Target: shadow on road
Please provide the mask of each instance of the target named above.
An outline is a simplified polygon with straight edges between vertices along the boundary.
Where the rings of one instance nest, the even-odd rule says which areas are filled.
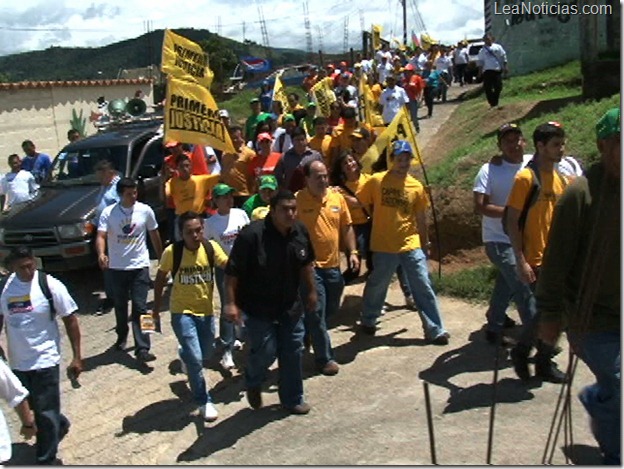
[[[222,421],[215,425],[204,429],[195,442],[188,448],[178,455],[177,462],[192,462],[208,456],[224,449],[230,448],[236,444],[238,440],[246,436],[263,427],[271,422],[280,420],[289,416],[290,414],[278,405],[271,405],[258,410],[254,410],[247,408],[239,411],[227,419]]]
[[[562,452],[569,458],[571,464],[587,466],[597,466],[603,464],[603,458],[600,451],[597,447],[581,444],[572,444],[574,445],[561,447]]]
[[[84,372],[88,372],[102,366],[118,364],[130,369],[136,370],[145,375],[149,374],[155,369],[148,365],[138,361],[127,353],[127,351],[121,351],[115,350],[112,346],[99,354],[83,359],[83,368]]]
[[[483,336],[483,329],[472,332],[468,338],[469,342],[462,347],[445,352],[438,356],[430,367],[420,372],[419,377],[427,382],[448,389],[450,393],[444,413],[453,413],[475,408],[488,407],[492,404],[492,398],[493,386],[492,382],[480,383],[467,387],[462,387],[453,383],[452,379],[460,374],[493,371],[495,366],[495,357],[496,347],[486,342]],[[539,386],[540,383],[526,384],[517,379],[505,378],[497,382],[497,403],[513,403],[533,399],[535,395],[529,391],[531,386]],[[501,349],[499,359],[499,370],[509,367],[505,351]]]

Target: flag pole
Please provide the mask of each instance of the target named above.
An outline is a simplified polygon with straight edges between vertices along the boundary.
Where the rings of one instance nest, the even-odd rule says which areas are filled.
[[[418,146],[417,157],[422,170],[425,183],[425,187],[430,201],[436,241],[437,250],[439,258],[438,263],[438,278],[441,279],[441,248],[437,218],[430,186],[425,167],[420,154],[420,149]],[[414,129],[414,123],[412,122],[411,117],[404,106],[402,110],[406,115],[410,123],[409,129],[413,141],[417,143],[416,136]]]

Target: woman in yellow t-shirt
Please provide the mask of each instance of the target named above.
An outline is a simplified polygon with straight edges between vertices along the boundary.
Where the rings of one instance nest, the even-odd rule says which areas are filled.
[[[335,186],[342,194],[348,206],[352,220],[353,226],[356,236],[357,248],[360,254],[360,264],[362,256],[366,256],[367,271],[372,269],[371,255],[369,251],[369,245],[372,222],[370,215],[370,208],[361,204],[358,198],[358,195],[365,182],[371,177],[361,172],[361,165],[354,157],[351,151],[347,150],[339,155],[335,160],[333,164],[331,178],[331,185]],[[346,285],[359,276],[359,270],[355,272],[348,270],[343,273]]]

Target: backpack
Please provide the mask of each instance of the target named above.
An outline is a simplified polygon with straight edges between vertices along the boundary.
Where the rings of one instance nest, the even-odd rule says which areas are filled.
[[[529,210],[536,202],[538,199],[541,188],[541,175],[534,157],[529,161],[525,167],[531,171],[532,175],[532,184],[519,217],[518,222],[518,226],[520,233],[523,233]],[[506,205],[503,212],[502,221],[502,225],[504,233],[509,236],[508,221],[508,206]],[[567,180],[557,171],[555,171],[561,180],[564,187],[567,185]]]
[[[51,320],[55,320],[56,312],[51,291],[49,287],[47,276],[45,272],[39,270],[38,280],[38,284],[44,296],[48,302],[50,310]],[[0,297],[4,291],[7,282],[10,275],[0,277]]]
[[[178,241],[173,244],[173,267],[171,273],[173,279],[174,279],[180,266],[182,258],[184,246],[184,240]],[[201,243],[205,250],[208,258],[209,267],[211,274],[211,278],[213,278],[214,260],[215,255],[213,246],[208,240],[202,239]]]

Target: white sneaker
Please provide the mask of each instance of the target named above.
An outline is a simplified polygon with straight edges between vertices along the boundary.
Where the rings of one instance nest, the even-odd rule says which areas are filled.
[[[233,349],[236,350],[241,350],[243,345],[241,341],[237,339],[236,339],[233,344]]]
[[[220,362],[221,365],[224,369],[229,370],[235,367],[235,365],[233,359],[232,352],[228,350],[225,350],[223,354],[222,358]]]
[[[215,406],[210,402],[209,402],[202,406],[201,406],[199,411],[201,416],[205,421],[212,422],[218,419],[218,412]]]

